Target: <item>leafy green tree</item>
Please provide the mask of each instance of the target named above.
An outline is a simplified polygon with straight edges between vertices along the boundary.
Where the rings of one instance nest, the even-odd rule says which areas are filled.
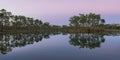
[[[106,22],[105,21],[103,18],[102,20],[99,14],[92,13],[88,13],[90,14],[80,14],[77,16],[75,16],[71,17],[69,21],[70,21],[70,26],[75,27],[94,27],[100,25],[100,22],[102,22],[102,24]],[[104,20],[104,21],[103,22],[103,20]]]
[[[101,19],[101,24],[104,24],[105,22],[105,20],[103,19]]]
[[[71,17],[69,21],[70,21],[70,26],[73,27],[79,27],[79,18],[80,20],[79,16],[75,16]]]
[[[43,25],[44,28],[49,28],[50,27],[50,23],[49,22],[45,22]]]

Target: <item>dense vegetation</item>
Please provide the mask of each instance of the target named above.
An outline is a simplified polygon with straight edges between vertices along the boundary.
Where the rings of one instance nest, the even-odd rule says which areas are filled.
[[[18,30],[16,31],[20,30],[18,31],[22,30],[20,31],[24,30],[25,32],[25,30],[29,31],[27,30],[31,31],[43,29],[45,30],[46,28],[46,30],[52,28],[52,29],[56,29],[60,28],[60,26],[54,25],[50,25],[50,23],[48,22],[44,22],[44,24],[41,20],[28,17],[27,17],[20,15],[12,15],[12,13],[11,12],[7,12],[5,9],[1,9],[0,12],[0,31],[3,32],[10,31],[14,31]]]
[[[106,22],[105,21],[103,18],[102,20],[99,14],[90,13],[88,14],[79,14],[79,16],[74,16],[70,18],[70,26],[75,27],[95,27],[101,25],[102,25]]]
[[[112,30],[110,29],[115,30],[120,30],[120,24],[105,24],[106,21],[105,20],[101,18],[100,14],[90,13],[88,14],[80,14],[77,16],[75,16],[71,17],[69,21],[70,21],[70,27],[77,28],[77,29],[80,28],[93,28],[93,31],[95,28],[99,29],[97,28],[101,29],[107,30],[106,29]]]
[[[119,30],[120,28],[120,26],[118,25],[105,24],[105,20],[101,18],[100,14],[91,13],[87,14],[80,14],[77,16],[75,16],[71,17],[69,21],[70,21],[70,25],[69,26],[65,25],[61,26],[55,25],[50,25],[50,23],[48,22],[42,22],[41,20],[28,17],[27,17],[20,15],[14,15],[10,12],[8,12],[4,9],[1,9],[0,12],[0,33],[6,32],[10,33],[11,32],[38,32],[45,31],[43,32],[48,31],[61,31],[76,32],[88,32],[95,31],[99,32],[97,31],[102,31],[106,29],[112,29]]]

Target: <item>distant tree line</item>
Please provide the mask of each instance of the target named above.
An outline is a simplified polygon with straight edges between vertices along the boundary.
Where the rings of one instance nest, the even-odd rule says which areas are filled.
[[[70,31],[71,29],[74,30],[73,28],[80,30],[82,30],[81,28],[95,28],[110,29],[120,29],[120,26],[105,24],[105,20],[101,18],[100,14],[91,13],[87,14],[80,14],[77,16],[75,16],[71,17],[69,21],[70,21],[70,22],[69,26],[65,25],[61,26],[57,25],[52,25],[48,22],[44,22],[41,20],[28,17],[26,17],[22,15],[14,15],[10,12],[6,11],[5,9],[1,9],[0,12],[0,34],[1,32],[18,31],[16,32],[21,31],[26,31],[24,32],[31,31]],[[82,29],[85,31],[89,31],[89,29],[88,30]],[[100,29],[95,29],[95,30],[99,30]],[[90,29],[93,31],[94,31],[94,30]]]
[[[69,27],[71,28],[70,31],[75,32],[95,32],[106,31],[110,30],[111,31],[115,30],[113,31],[118,30],[116,31],[120,30],[120,24],[105,24],[106,20],[105,22],[105,19],[102,19],[100,15],[101,14],[90,13],[88,14],[80,14],[76,16],[71,17],[69,21],[70,21]]]
[[[120,24],[105,24],[104,27],[104,29],[109,29],[120,30]]]
[[[70,21],[70,26],[73,27],[95,27],[101,25],[103,25],[105,22],[105,20],[101,18],[100,14],[90,13],[88,14],[80,14],[77,16],[75,16],[71,17],[69,21]]]
[[[62,26],[54,25],[50,25],[50,23],[48,22],[42,22],[41,20],[28,17],[27,17],[20,15],[14,15],[10,12],[8,12],[4,9],[1,9],[0,12],[0,31],[4,30],[15,29],[24,29],[22,28],[27,29],[31,29],[31,28],[35,30],[36,29],[48,29],[52,28],[54,29],[58,29]]]

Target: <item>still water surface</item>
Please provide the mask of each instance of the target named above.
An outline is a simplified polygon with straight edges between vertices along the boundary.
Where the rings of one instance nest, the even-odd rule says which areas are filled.
[[[96,34],[88,33],[90,34],[84,33],[74,34],[70,34],[52,33],[44,33],[40,34],[10,34],[0,35],[0,60],[120,60],[120,38],[119,34]]]

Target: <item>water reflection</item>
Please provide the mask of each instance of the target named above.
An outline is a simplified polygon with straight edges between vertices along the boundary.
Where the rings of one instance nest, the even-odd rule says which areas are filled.
[[[60,32],[44,32],[46,33],[32,34],[21,34],[23,33],[17,34],[0,34],[0,53],[3,54],[7,54],[7,53],[12,51],[14,49],[12,48],[19,47],[23,47],[27,45],[36,43],[41,41],[45,39],[42,38],[49,39],[51,35],[57,35],[62,33]],[[94,33],[82,33],[76,34],[64,32],[63,31],[62,36],[68,35],[69,33],[69,40],[70,38],[69,42],[71,45],[80,47],[81,48],[87,48],[91,49],[100,48],[102,42],[103,44],[105,41],[104,35],[105,37],[105,35],[109,36],[111,35],[115,36],[116,35],[120,35],[120,34],[113,33],[115,34],[111,33],[102,34]],[[61,37],[56,37],[59,38]]]
[[[105,41],[104,35],[103,34],[99,34],[93,33],[95,34],[89,33],[82,33],[78,34],[71,34],[69,38],[70,38],[70,41],[69,41],[71,45],[78,46],[81,48],[88,48],[92,49],[95,48],[100,47],[101,43],[104,43]]]
[[[34,44],[33,43],[42,41],[43,37],[44,38],[48,39],[50,35],[54,35],[59,34],[59,32],[56,32],[52,33],[48,33],[34,34],[21,34],[23,33],[19,34],[0,34],[0,50],[1,54],[7,54],[7,53],[12,51],[13,48],[18,47],[23,47],[30,44]]]

